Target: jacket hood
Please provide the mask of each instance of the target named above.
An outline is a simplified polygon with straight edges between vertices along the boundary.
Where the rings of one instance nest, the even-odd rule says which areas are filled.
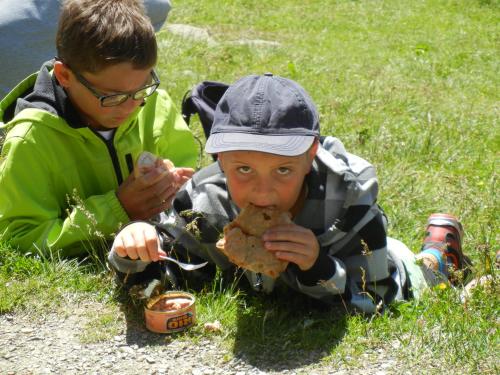
[[[65,119],[68,124],[73,128],[85,127],[80,118],[77,111],[70,101],[66,93],[55,77],[52,73],[54,63],[54,59],[43,64],[39,72],[28,77],[15,87],[1,102],[0,115],[0,122],[7,123],[17,114],[26,109],[39,109]]]
[[[41,68],[33,88],[32,92],[23,97],[18,98],[14,114],[16,115],[24,109],[31,108],[41,109],[60,117],[65,118],[68,123],[72,127],[86,127],[82,123],[77,112],[71,103],[66,93],[55,77],[52,73],[53,66],[54,61],[52,60],[45,63]]]

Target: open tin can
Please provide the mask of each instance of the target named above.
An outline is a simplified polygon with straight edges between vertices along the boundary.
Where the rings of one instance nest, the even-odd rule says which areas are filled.
[[[160,333],[170,333],[179,332],[187,329],[195,324],[196,320],[195,297],[189,293],[181,291],[169,291],[150,299],[147,303],[145,309],[145,321],[147,329],[153,332]]]

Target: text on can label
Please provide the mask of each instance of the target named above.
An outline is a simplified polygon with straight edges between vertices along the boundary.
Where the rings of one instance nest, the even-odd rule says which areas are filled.
[[[167,320],[166,326],[168,330],[175,330],[187,328],[193,324],[193,314],[190,312],[187,313],[179,316],[173,317]]]

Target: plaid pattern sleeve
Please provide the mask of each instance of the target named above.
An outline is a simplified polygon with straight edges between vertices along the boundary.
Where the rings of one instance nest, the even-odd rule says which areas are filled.
[[[328,300],[332,295],[345,294],[351,302],[365,311],[374,309],[366,299],[367,292],[372,294],[371,300],[387,299],[392,290],[382,282],[389,278],[385,217],[377,203],[378,185],[374,167],[362,158],[346,152],[341,142],[333,137],[327,137],[319,150],[311,172],[307,177],[308,197],[301,212],[295,219],[296,223],[312,230],[316,235],[320,244],[321,259],[330,266],[330,274],[324,270],[315,279],[308,275],[307,282],[302,282],[303,278],[299,269],[293,269],[287,275],[289,283],[302,292],[316,298]]]

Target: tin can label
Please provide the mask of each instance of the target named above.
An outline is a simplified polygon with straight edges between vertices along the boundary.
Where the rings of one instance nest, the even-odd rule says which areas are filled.
[[[187,313],[177,316],[170,318],[166,321],[166,329],[169,331],[181,331],[191,326],[194,322],[193,318],[193,314],[191,312],[187,312]]]

